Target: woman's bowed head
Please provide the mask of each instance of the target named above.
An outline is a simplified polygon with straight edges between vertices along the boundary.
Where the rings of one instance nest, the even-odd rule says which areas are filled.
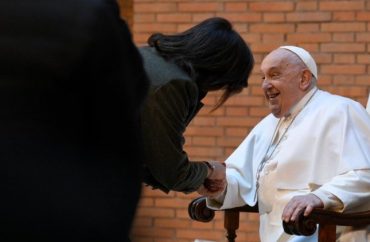
[[[159,33],[153,34],[148,40],[148,44],[153,47],[165,58],[178,65],[195,80],[203,97],[210,91],[224,90],[222,95],[213,110],[219,107],[231,96],[241,91],[248,86],[248,79],[252,71],[254,64],[254,60],[252,52],[246,43],[242,38],[233,28],[231,23],[226,19],[219,17],[215,17],[207,19],[182,33],[171,35],[166,35]]]

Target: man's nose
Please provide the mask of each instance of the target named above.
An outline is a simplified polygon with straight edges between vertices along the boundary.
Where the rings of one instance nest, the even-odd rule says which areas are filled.
[[[267,89],[272,87],[272,85],[269,79],[265,78],[262,83],[262,89]]]

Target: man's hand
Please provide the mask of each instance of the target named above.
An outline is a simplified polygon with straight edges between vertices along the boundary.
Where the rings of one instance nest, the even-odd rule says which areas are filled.
[[[205,180],[203,184],[197,191],[199,194],[212,198],[222,194],[226,188],[226,167],[224,163],[222,163],[215,161],[209,161],[208,163],[211,165],[212,169],[213,169],[209,175]]]
[[[217,190],[212,190],[208,189],[203,185],[200,186],[197,191],[200,195],[205,196],[212,199],[215,198],[216,198],[222,195],[226,188],[226,184],[225,184],[221,186],[223,187]]]
[[[304,216],[308,216],[312,211],[315,208],[323,208],[324,206],[323,202],[318,197],[313,194],[309,194],[301,196],[296,196],[291,199],[285,207],[282,216],[282,218],[285,222],[294,221],[296,220],[298,216],[301,211],[304,211]]]

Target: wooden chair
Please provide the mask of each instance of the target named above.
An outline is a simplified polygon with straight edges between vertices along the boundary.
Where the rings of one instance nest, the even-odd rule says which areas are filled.
[[[294,235],[299,235],[308,236],[314,234],[318,227],[318,242],[336,242],[336,226],[344,226],[363,227],[370,224],[370,211],[354,213],[341,213],[323,210],[324,209],[314,209],[312,213],[309,216],[305,217],[301,213],[298,219],[294,222],[287,223],[283,222],[283,227],[286,233]],[[236,235],[236,231],[239,227],[239,216],[240,212],[251,212],[258,213],[258,206],[252,207],[246,205],[246,206],[218,211],[216,212],[224,212],[224,227],[226,230],[226,237],[229,242],[235,242]],[[200,197],[193,200],[188,207],[188,212],[191,219],[201,222],[210,222],[214,217],[216,211],[211,209],[206,206],[206,201],[205,197]]]

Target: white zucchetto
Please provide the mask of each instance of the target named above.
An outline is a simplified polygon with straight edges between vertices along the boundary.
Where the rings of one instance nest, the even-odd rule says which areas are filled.
[[[317,68],[316,62],[314,60],[310,53],[304,49],[300,47],[294,46],[281,46],[278,48],[286,49],[292,52],[298,56],[304,63],[310,71],[315,78],[318,79]]]

